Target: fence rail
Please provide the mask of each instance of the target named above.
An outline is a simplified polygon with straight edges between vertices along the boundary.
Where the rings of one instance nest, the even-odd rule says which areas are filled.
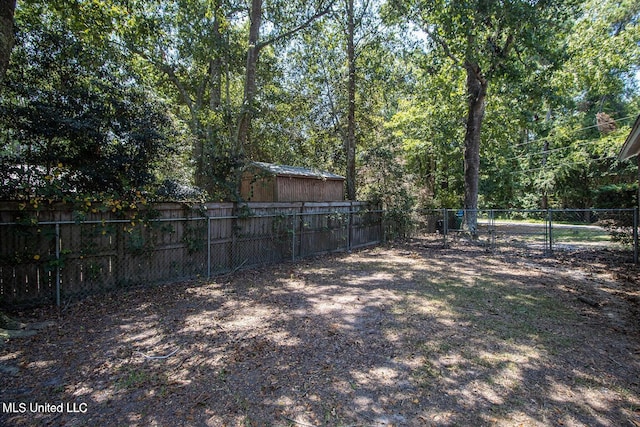
[[[73,220],[74,212],[38,212],[36,216],[25,216],[13,209],[0,212],[0,299],[2,305],[55,303],[60,305],[63,300],[116,289],[213,276],[241,269],[335,251],[342,251],[378,243],[383,239],[382,211],[362,202],[335,202],[331,203],[249,204],[211,204],[186,211],[183,207],[166,204],[156,209],[154,215],[145,219],[135,218],[113,218],[111,214],[96,214]]]
[[[158,204],[148,211],[116,215],[111,212],[78,213],[61,209],[30,211],[11,204],[0,204],[0,305],[7,306],[54,303],[59,305],[67,300],[107,291],[199,278],[206,278],[242,269],[336,251],[343,251],[374,244],[397,237],[418,235],[434,243],[434,247],[457,248],[466,245],[481,246],[494,251],[505,251],[549,256],[560,251],[593,250],[616,250],[627,254],[638,263],[638,209],[600,210],[484,210],[470,211],[446,209],[420,211],[411,231],[381,210],[364,202],[334,202],[329,203],[285,203],[209,204],[189,208],[178,204]],[[473,216],[478,224],[471,228]]]
[[[533,210],[478,210],[446,209],[424,210],[419,213],[417,233],[430,235],[446,247],[452,247],[465,241],[483,245],[491,250],[523,250],[546,255],[550,255],[557,251],[596,250],[613,249],[633,254],[633,261],[638,264],[638,208],[634,209],[561,209]],[[476,227],[472,226],[475,217]]]

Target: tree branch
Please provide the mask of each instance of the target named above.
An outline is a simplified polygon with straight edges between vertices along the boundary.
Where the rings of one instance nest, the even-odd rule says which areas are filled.
[[[431,40],[442,48],[447,56],[458,66],[463,66],[463,62],[456,56],[452,52],[445,40],[441,39],[437,34],[427,28],[426,27],[425,31]]]
[[[310,17],[304,22],[297,26],[291,29],[272,38],[259,43],[256,45],[256,49],[259,51],[263,48],[286,38],[308,27],[316,20],[330,12],[336,0],[331,0],[325,8]]]
[[[160,71],[166,74],[170,80],[176,87],[185,103],[193,116],[194,112],[194,101],[188,93],[185,87],[177,76],[173,67],[165,63],[154,58],[142,50],[130,45],[129,43],[123,43],[115,41],[114,44],[123,48],[134,54],[139,56],[150,63]]]
[[[501,47],[495,46],[493,47],[494,56],[496,60],[491,62],[493,62],[489,72],[490,75],[497,71],[500,66],[504,63],[510,53],[511,50],[514,45],[514,35],[511,31],[508,35],[504,43]]]
[[[16,0],[0,0],[0,63],[0,80],[3,80],[9,64],[11,52],[15,43],[14,36],[14,15],[16,4]]]
[[[158,63],[160,64],[155,64],[161,71],[165,73],[174,84],[178,90],[183,100],[188,107],[193,116],[194,113],[194,101],[188,93],[185,87],[175,73],[175,69],[167,64]]]

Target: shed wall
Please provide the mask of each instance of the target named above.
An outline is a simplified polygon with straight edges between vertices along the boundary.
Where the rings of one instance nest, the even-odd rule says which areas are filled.
[[[324,180],[313,178],[299,178],[280,176],[277,179],[277,192],[278,202],[297,202],[302,201],[319,202],[340,201],[344,200],[343,180]]]
[[[254,202],[269,202],[278,201],[275,185],[276,181],[274,176],[264,176],[256,179],[252,173],[245,173],[242,179],[240,193],[244,200]]]
[[[321,179],[313,177],[278,176],[258,175],[251,171],[245,172],[241,183],[240,194],[245,201],[256,202],[331,202],[344,200],[344,181],[336,179]]]

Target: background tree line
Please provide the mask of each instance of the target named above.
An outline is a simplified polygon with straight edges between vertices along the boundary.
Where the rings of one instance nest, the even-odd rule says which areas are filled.
[[[0,196],[4,199],[42,198],[56,200],[83,195],[117,194],[122,197],[143,194],[154,198],[236,200],[239,171],[247,161],[255,160],[320,168],[347,176],[347,198],[375,199],[401,214],[414,206],[475,208],[622,207],[636,203],[635,165],[617,161],[616,155],[640,109],[638,87],[640,59],[640,4],[635,1],[605,1],[313,0],[79,0],[69,1],[2,0],[0,51]]]

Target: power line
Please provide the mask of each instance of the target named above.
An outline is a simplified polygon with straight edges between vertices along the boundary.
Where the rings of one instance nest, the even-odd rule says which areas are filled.
[[[537,168],[533,168],[525,170],[516,170],[512,171],[512,174],[519,174],[535,172],[543,170],[548,168],[552,166],[553,167],[571,166],[589,163],[595,159],[585,159],[569,162],[555,163],[551,165],[547,164]],[[604,160],[616,159],[618,158],[617,154],[612,156],[603,157],[596,159],[601,161]]]
[[[513,146],[515,148],[522,146],[531,144],[542,141],[551,140],[558,137],[558,135],[550,135],[548,136],[520,143]],[[572,130],[569,134],[574,134],[586,130],[587,130],[599,127],[597,124],[586,127]],[[630,116],[622,118],[615,120],[617,121],[623,121],[636,118],[636,116]]]
[[[570,148],[574,148],[573,149],[599,142],[599,139],[589,139],[591,140],[575,141],[570,144],[565,146],[547,150],[542,151],[532,152],[516,156],[504,159],[504,161],[523,159],[527,158],[531,156],[540,155],[545,155]]]

